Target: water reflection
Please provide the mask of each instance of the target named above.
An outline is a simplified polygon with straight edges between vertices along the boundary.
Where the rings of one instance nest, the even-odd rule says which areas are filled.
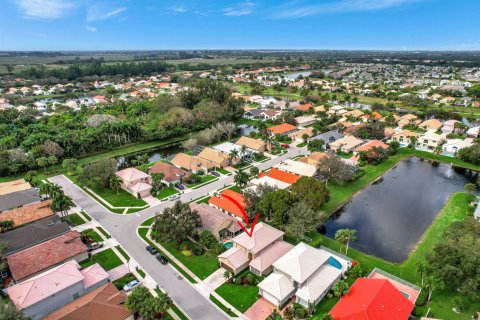
[[[352,244],[353,247],[366,253],[374,255],[393,262],[401,262],[406,259],[451,194],[463,190],[466,183],[476,179],[479,174],[467,169],[459,168],[446,164],[439,164],[433,165],[429,162],[425,162],[417,158],[411,158],[403,161],[373,184],[353,197],[349,202],[334,214],[325,224],[318,227],[318,231],[332,238],[338,229],[348,228],[357,230],[358,241]]]

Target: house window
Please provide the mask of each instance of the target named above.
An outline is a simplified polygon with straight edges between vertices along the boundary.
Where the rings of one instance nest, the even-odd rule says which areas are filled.
[[[74,295],[73,293],[73,299],[78,299],[79,297],[79,293],[75,293]]]

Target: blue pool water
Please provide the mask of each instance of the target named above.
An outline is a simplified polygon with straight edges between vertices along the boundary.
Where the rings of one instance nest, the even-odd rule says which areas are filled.
[[[233,247],[233,242],[226,242],[225,244],[224,242],[224,247],[227,249],[229,249]]]
[[[410,299],[410,295],[404,292],[400,292],[408,299]]]
[[[332,266],[338,269],[342,269],[342,265],[341,264],[338,260],[333,257],[331,257],[328,259],[328,263]]]

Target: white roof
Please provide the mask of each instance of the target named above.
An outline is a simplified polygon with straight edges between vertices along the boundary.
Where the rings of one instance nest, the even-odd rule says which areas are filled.
[[[328,264],[324,264],[305,282],[302,285],[296,292],[296,296],[301,299],[306,301],[313,302],[322,295],[325,291],[331,287],[336,280],[341,276],[342,270],[334,267]]]
[[[480,126],[476,127],[473,127],[467,130],[467,134],[470,135],[479,135],[480,133]]]
[[[313,165],[289,159],[288,159],[275,166],[277,168],[281,170],[296,174],[298,175],[311,177],[315,175],[316,169],[317,168]]]
[[[473,140],[471,139],[464,139],[466,140],[458,139],[448,139],[442,146],[443,148],[456,146],[460,148],[464,148],[473,145]]]
[[[304,243],[300,243],[282,257],[276,261],[273,265],[276,269],[290,276],[295,281],[301,284],[305,281],[316,271],[327,262],[331,255],[327,252],[323,250],[314,248]]]
[[[233,241],[242,247],[245,248],[255,254],[259,252],[282,236],[283,236],[284,232],[262,222],[256,225],[254,229],[253,233],[251,237],[245,233],[243,233],[233,238]]]
[[[292,282],[284,275],[279,273],[274,272],[257,285],[259,288],[267,292],[273,296],[281,301],[285,298],[291,295],[291,294],[295,289]]]
[[[241,148],[241,146],[234,144],[230,142],[227,142],[220,144],[213,147],[213,149],[217,150],[224,153],[229,154],[233,150],[237,150],[240,154]],[[246,149],[250,152],[251,152],[250,149]]]
[[[253,179],[249,182],[253,185],[248,189],[254,189],[255,191],[257,186],[266,184],[269,186],[279,189],[284,189],[290,187],[290,184],[270,177],[268,176],[264,176],[260,178],[257,178]]]

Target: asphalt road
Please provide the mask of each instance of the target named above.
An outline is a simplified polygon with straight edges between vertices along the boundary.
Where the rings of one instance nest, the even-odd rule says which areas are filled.
[[[161,213],[164,209],[172,206],[174,202],[168,201],[134,214],[122,215],[110,212],[80,188],[72,183],[69,179],[62,175],[48,179],[53,183],[57,184],[62,187],[65,193],[72,198],[75,203],[97,220],[104,229],[115,238],[118,242],[141,266],[169,295],[192,320],[213,320],[230,319],[220,311],[187,280],[182,277],[173,267],[161,265],[156,259],[145,250],[145,243],[137,236],[137,228],[143,221],[157,213]],[[233,175],[223,177],[219,180],[181,195],[180,200],[184,202],[191,201],[232,183],[233,183]],[[275,165],[284,160],[298,155],[307,149],[292,147],[282,156],[258,164],[259,169],[263,170]]]

